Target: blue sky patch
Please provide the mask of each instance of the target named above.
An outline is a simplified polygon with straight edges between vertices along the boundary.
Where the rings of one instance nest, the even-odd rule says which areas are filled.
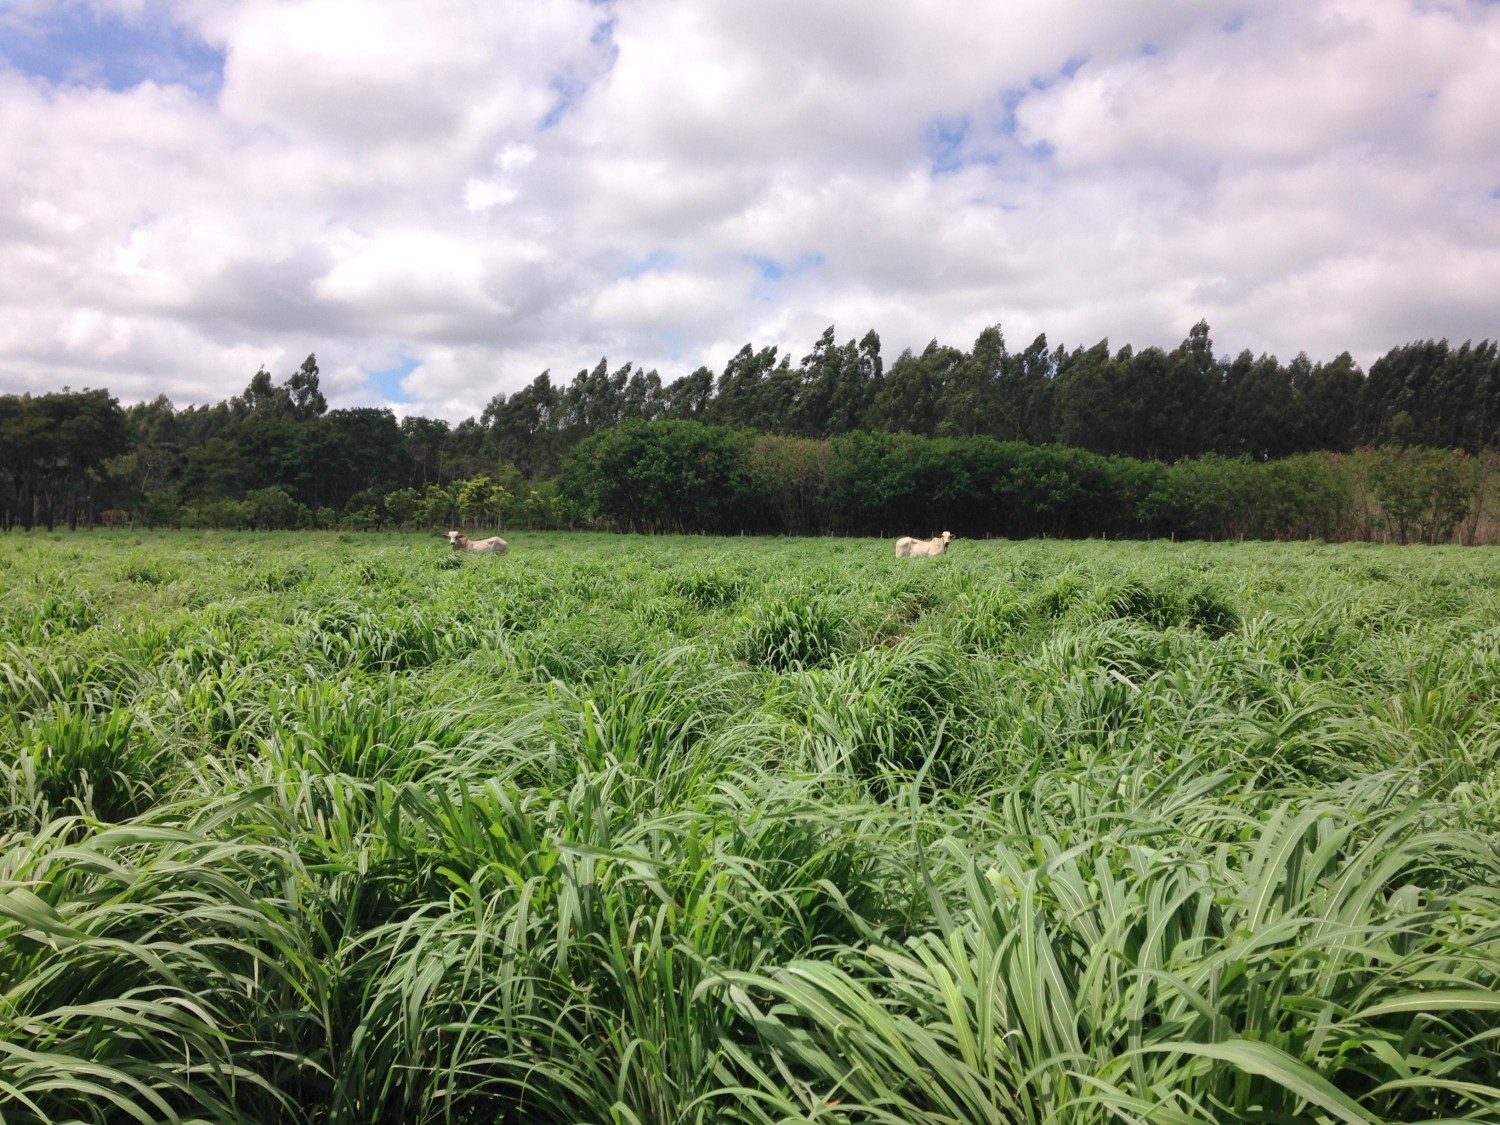
[[[998,114],[987,114],[978,128],[969,115],[935,118],[924,130],[924,148],[928,158],[929,174],[935,178],[977,165],[992,166],[1000,165],[1004,159],[1004,146],[995,144],[995,135],[1012,138],[1017,130],[1016,111],[1026,91],[1013,90],[1002,94]]]
[[[1070,80],[1090,61],[1090,56],[1085,53],[1069,57],[1052,76],[1032,76],[1029,83],[1030,91],[1043,91],[1048,89],[1063,80]]]
[[[587,89],[588,83],[583,81],[559,76],[552,79],[548,85],[556,96],[556,100],[553,105],[537,124],[538,131],[546,131],[554,127]]]
[[[1072,79],[1078,72],[1089,60],[1089,56],[1085,54],[1070,57],[1060,68],[1059,72],[1062,77]]]
[[[663,249],[658,249],[644,258],[626,265],[620,272],[618,276],[626,278],[634,278],[655,270],[666,269],[674,265],[676,260],[674,255]]]
[[[779,281],[815,268],[824,262],[823,255],[816,253],[807,253],[800,256],[790,263],[784,263],[772,258],[760,256],[749,256],[748,260],[760,270],[762,278],[767,281]]]
[[[1018,88],[1013,88],[1003,92],[1000,96],[1000,116],[996,127],[1000,133],[1007,136],[1012,136],[1016,133],[1018,125],[1017,118],[1017,111],[1020,104],[1028,94],[1029,90]]]
[[[401,386],[401,381],[419,366],[419,360],[404,356],[395,366],[381,371],[367,372],[366,383],[373,388],[387,401],[397,403],[408,403],[413,401],[404,391]]]
[[[576,74],[568,73],[554,76],[549,83],[550,88],[556,96],[556,101],[538,123],[537,128],[540,133],[555,127],[583,96],[596,79],[612,69],[619,54],[619,49],[613,38],[616,17],[612,15],[599,23],[590,37],[589,46],[601,52],[605,61],[597,74]]]
[[[63,3],[32,17],[13,15],[0,24],[0,66],[56,83],[103,87],[120,92],[146,81],[185,86],[207,96],[214,96],[222,84],[224,53],[208,44],[187,29],[168,20],[152,4],[141,18],[126,18],[117,13],[97,11],[78,3]]]
[[[676,329],[666,329],[657,334],[660,345],[672,362],[676,363],[681,362],[688,347],[688,343],[683,332]],[[664,382],[670,382],[673,376],[664,376]]]
[[[998,95],[998,112],[992,119],[992,127],[1000,136],[1013,137],[1018,133],[1017,113],[1020,105],[1029,95],[1046,90],[1065,80],[1071,80],[1090,59],[1087,53],[1072,56],[1051,76],[1033,76],[1026,85],[1004,89]],[[1050,144],[1043,142],[1023,149],[1026,153],[1040,160],[1050,159],[1054,152]],[[999,155],[994,153],[977,153],[971,150],[965,163],[997,164],[1001,162]],[[1157,54],[1157,46],[1148,42],[1142,44],[1140,50],[1143,55]]]
[[[965,164],[963,149],[972,127],[968,114],[950,117],[940,117],[930,122],[925,129],[924,144],[928,156],[930,171],[933,176],[955,171]]]

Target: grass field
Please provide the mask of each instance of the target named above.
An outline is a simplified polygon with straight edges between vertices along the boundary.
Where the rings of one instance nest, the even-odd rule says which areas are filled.
[[[887,542],[515,535],[508,557],[456,559],[436,537],[97,533],[0,537],[0,1116],[6,1121],[570,1122],[1495,1121],[1500,1100],[1500,555],[1484,549],[958,541],[947,558],[898,563]]]

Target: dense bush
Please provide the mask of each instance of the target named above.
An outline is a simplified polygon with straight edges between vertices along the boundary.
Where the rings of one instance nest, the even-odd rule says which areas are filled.
[[[282,530],[310,526],[311,514],[307,507],[297,502],[282,488],[274,486],[247,493],[244,499],[245,515],[251,527],[263,530]]]
[[[1483,498],[1478,461],[1455,451],[1412,450],[1397,446],[1352,455],[1308,454],[1271,462],[1213,456],[1167,464],[984,438],[922,438],[915,435],[853,432],[826,442],[735,432],[688,422],[636,423],[589,438],[564,462],[561,493],[597,523],[622,530],[874,535],[933,534],[945,528],[962,537],[1169,537],[1197,539],[1414,537],[1441,542],[1477,510]]]
[[[628,531],[667,532],[740,530],[759,517],[747,459],[750,436],[725,429],[688,422],[634,423],[596,434],[582,442],[566,461],[560,480],[563,494],[587,510]]]
[[[1371,488],[1399,542],[1406,543],[1413,538],[1427,542],[1445,541],[1451,536],[1456,525],[1467,518],[1474,502],[1475,476],[1473,463],[1459,451],[1394,447],[1383,451],[1373,464],[1370,475]]]

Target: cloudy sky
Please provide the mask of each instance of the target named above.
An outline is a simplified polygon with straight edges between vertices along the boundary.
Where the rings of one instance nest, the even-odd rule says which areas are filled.
[[[0,0],[0,391],[105,385],[128,401],[165,392],[181,405],[237,393],[261,364],[282,378],[315,350],[335,405],[378,404],[459,419],[548,368],[563,380],[602,357],[657,366],[668,380],[706,362],[717,369],[745,342],[783,345],[798,359],[830,322],[844,339],[877,328],[889,359],[934,337],[966,346],[983,325],[999,322],[1017,348],[1044,330],[1053,343],[1174,344],[1204,316],[1220,350],[1371,358],[1409,338],[1500,336],[1500,4],[1471,0],[1095,0],[139,0]]]

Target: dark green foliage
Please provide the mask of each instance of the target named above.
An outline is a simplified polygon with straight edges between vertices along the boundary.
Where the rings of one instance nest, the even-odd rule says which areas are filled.
[[[306,506],[295,501],[284,488],[274,486],[249,492],[244,499],[245,517],[253,528],[264,530],[281,530],[307,526],[310,520],[310,513]]]
[[[92,523],[106,505],[99,502],[107,494],[101,486],[107,461],[130,450],[132,440],[125,413],[106,390],[65,391],[40,395],[0,395],[0,529],[43,523],[50,531],[60,520],[72,527],[81,522]]]
[[[1211,590],[1186,586],[1180,581],[1157,584],[1132,579],[1104,591],[1104,608],[1108,617],[1140,620],[1160,630],[1180,626],[1202,629],[1211,636],[1221,636],[1233,630],[1239,623],[1238,612],[1223,596]]]
[[[1138,618],[1161,629],[1178,622],[1181,616],[1176,598],[1166,589],[1146,584],[1137,580],[1129,580],[1109,593],[1106,605],[1110,616],[1125,618]]]
[[[1456,525],[1468,517],[1475,500],[1478,467],[1456,450],[1418,449],[1396,446],[1384,449],[1376,456],[1370,475],[1371,488],[1399,542],[1404,544],[1412,539],[1433,543],[1449,539]]]
[[[1203,630],[1211,636],[1218,637],[1234,630],[1240,623],[1240,617],[1234,606],[1217,591],[1200,589],[1188,591],[1185,599],[1183,619],[1185,624]]]
[[[1413,535],[1431,542],[1448,540],[1461,523],[1472,531],[1484,503],[1485,465],[1457,451],[1385,450],[1346,456],[1311,454],[1270,462],[1212,456],[1166,465],[1057,447],[1038,447],[981,437],[961,439],[855,432],[827,441],[736,433],[681,421],[631,425],[590,439],[566,459],[562,485],[567,498],[596,521],[619,530],[727,531],[928,537],[945,528],[964,538],[998,536],[1342,539]]]
[[[752,502],[746,459],[747,438],[733,431],[689,422],[634,423],[598,433],[582,442],[569,456],[560,480],[563,494],[589,512],[606,514],[624,530],[653,532],[722,531],[743,527]]]
[[[1454,348],[1446,341],[1425,340],[1394,349],[1372,365],[1365,390],[1361,439],[1368,441],[1392,440],[1418,445],[1461,448],[1472,452],[1500,447],[1500,343],[1487,340]]]

